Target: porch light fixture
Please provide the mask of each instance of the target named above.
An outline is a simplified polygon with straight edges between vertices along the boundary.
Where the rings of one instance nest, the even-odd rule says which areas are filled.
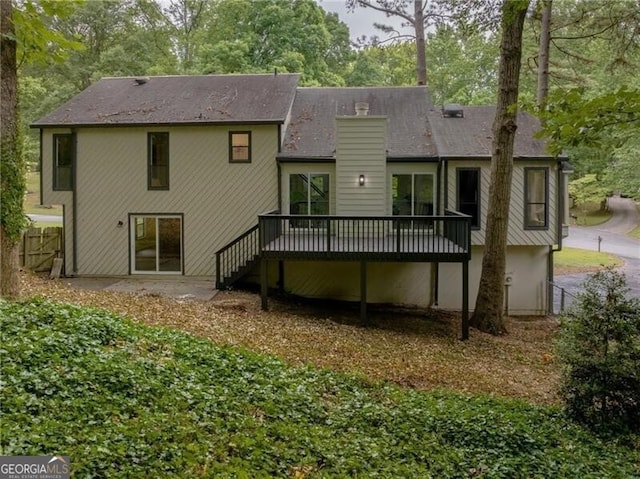
[[[364,186],[365,184],[365,175],[361,174],[359,177],[358,184],[359,182],[359,186]]]

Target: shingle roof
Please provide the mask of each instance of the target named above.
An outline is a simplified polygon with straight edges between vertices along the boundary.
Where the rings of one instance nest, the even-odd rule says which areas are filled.
[[[286,130],[280,158],[333,158],[335,154],[336,125],[335,117],[355,115],[355,102],[365,102],[369,104],[369,115],[387,115],[388,157],[435,157],[437,153],[430,131],[427,116],[430,106],[429,94],[425,87],[363,87],[361,88],[298,88],[292,109],[290,122]]]
[[[219,75],[149,77],[145,83],[139,84],[134,77],[106,78],[95,83],[50,114],[33,123],[33,127],[54,126],[142,125],[157,124],[185,124],[243,122],[284,122],[294,97],[299,75],[295,74]]]
[[[496,106],[464,106],[464,117],[443,117],[441,110],[431,110],[428,115],[439,156],[444,157],[491,157],[492,143],[492,128]],[[537,118],[523,112],[518,112],[517,126],[514,150],[514,157],[520,157],[541,158],[550,156],[546,150],[546,140],[534,138],[535,133],[540,130],[540,124]]]

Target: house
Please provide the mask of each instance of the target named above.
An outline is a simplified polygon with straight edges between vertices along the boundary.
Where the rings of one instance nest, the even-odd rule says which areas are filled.
[[[476,293],[481,268],[489,189],[493,107],[432,107],[426,87],[334,88],[299,88],[296,74],[104,78],[31,126],[41,131],[42,203],[64,205],[65,274],[89,276],[170,275],[215,278],[221,288],[250,271],[259,271],[265,307],[267,286],[279,286],[297,295],[362,301],[364,315],[367,302],[400,303],[466,310]],[[553,252],[561,246],[566,213],[566,163],[546,154],[544,141],[533,137],[539,123],[524,112],[518,117],[507,266],[510,314],[544,314],[549,306],[548,280],[552,278]]]

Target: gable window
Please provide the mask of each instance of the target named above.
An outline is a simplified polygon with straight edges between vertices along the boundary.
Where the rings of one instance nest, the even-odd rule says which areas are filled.
[[[169,133],[165,132],[150,132],[148,135],[148,190],[169,190]]]
[[[73,134],[53,134],[53,145],[54,149],[53,154],[54,163],[53,180],[53,189],[61,191],[69,190],[73,190],[74,176],[74,138]]]
[[[525,229],[548,229],[548,169],[539,167],[530,167],[524,169],[524,175],[525,183],[524,188],[525,200],[524,204],[525,208],[524,221],[524,225]]]
[[[234,163],[251,163],[251,132],[247,131],[229,132],[229,162]]]
[[[289,215],[330,215],[330,175],[327,173],[301,173],[289,175]],[[306,227],[319,227],[321,222],[304,220],[296,220],[291,222],[291,226],[299,228]]]
[[[457,168],[457,203],[456,210],[462,213],[471,216],[471,227],[474,229],[480,229],[480,168]]]
[[[131,269],[133,274],[181,274],[183,265],[182,236],[182,215],[130,215],[130,227]]]

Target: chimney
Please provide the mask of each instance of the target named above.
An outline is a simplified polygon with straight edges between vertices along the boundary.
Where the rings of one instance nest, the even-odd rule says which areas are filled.
[[[355,105],[355,110],[356,116],[367,116],[369,111],[369,104],[365,102],[356,102]]]

